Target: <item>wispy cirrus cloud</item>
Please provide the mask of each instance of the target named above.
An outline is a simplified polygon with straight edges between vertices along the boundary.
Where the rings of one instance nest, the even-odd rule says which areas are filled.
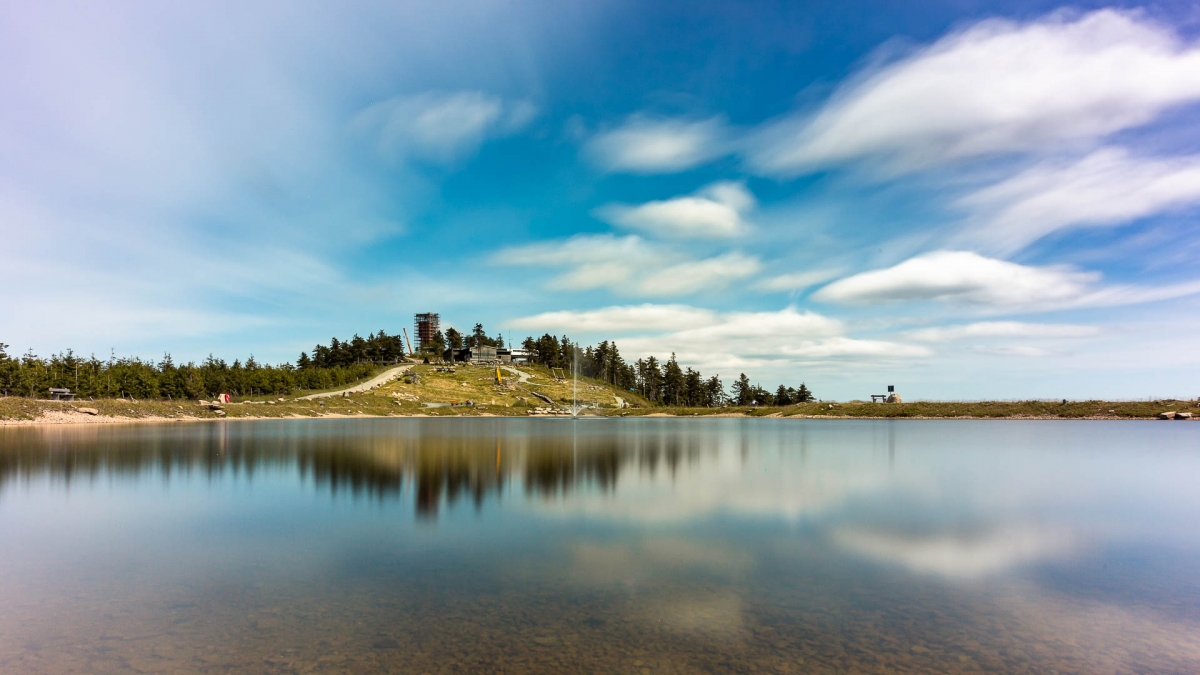
[[[832,283],[818,290],[812,297],[818,301],[852,305],[869,305],[907,301],[944,301],[1002,310],[1044,311],[1069,308],[1118,306],[1152,302],[1200,294],[1200,280],[1157,286],[1118,284],[1100,287],[1100,273],[1079,270],[1070,266],[1035,267],[987,257],[968,251],[935,251],[916,256],[891,267],[859,273]]]
[[[656,297],[689,295],[703,290],[718,290],[758,274],[762,264],[756,257],[733,251],[707,258],[693,258],[681,252],[649,242],[635,235],[620,237],[606,235],[578,235],[565,240],[536,243],[503,249],[492,255],[490,260],[497,264],[565,268],[565,272],[551,281],[548,288],[566,290],[583,290],[607,288],[625,295]]]
[[[732,137],[723,119],[719,117],[704,119],[671,119],[638,114],[630,117],[620,126],[597,134],[585,144],[584,153],[593,163],[608,171],[645,174],[668,173],[693,168],[729,153],[732,149]]]
[[[716,313],[710,310],[683,305],[642,304],[626,306],[616,306],[592,310],[570,310],[547,312],[511,321],[506,325],[516,328],[547,330],[562,330],[580,333],[609,333],[618,334],[634,332],[673,330],[711,325],[716,322]]]
[[[1079,338],[1100,335],[1101,329],[1095,326],[1072,324],[1034,323],[1011,321],[989,321],[959,325],[925,328],[904,333],[908,338],[921,341],[938,342],[983,338]]]
[[[600,208],[597,213],[604,220],[618,226],[661,236],[681,238],[729,238],[745,234],[750,228],[744,217],[756,204],[754,197],[741,182],[726,181],[713,184],[692,195],[634,205],[613,204]]]
[[[510,326],[534,330],[567,330],[577,333],[602,335],[606,339],[618,338],[622,351],[628,355],[643,356],[676,353],[681,362],[707,370],[724,371],[804,364],[839,363],[875,363],[907,360],[929,356],[932,352],[926,347],[892,341],[854,338],[846,334],[846,327],[837,319],[790,307],[778,311],[721,313],[682,305],[639,305],[553,312],[517,319]]]
[[[1200,204],[1200,156],[1162,158],[1134,156],[1123,148],[1104,148],[1082,158],[1068,161],[1048,160],[961,199],[958,204],[976,213],[975,220],[963,234],[962,239],[1002,252],[1015,251],[1052,233],[1073,228],[1117,226],[1166,211]]]
[[[830,280],[839,275],[841,271],[820,269],[801,272],[789,273],[767,278],[755,284],[754,289],[771,292],[795,292],[807,289]]]
[[[898,171],[998,153],[1035,152],[1087,142],[1151,121],[1171,106],[1200,100],[1200,49],[1183,41],[1171,28],[1148,20],[1140,13],[1106,9],[1082,15],[1060,12],[1038,20],[1021,23],[999,19],[980,22],[898,60],[867,72],[839,89],[831,99],[813,114],[795,114],[760,128],[746,149],[749,164],[769,174],[796,174],[866,158],[881,161]]]
[[[446,163],[460,159],[475,152],[487,138],[509,135],[522,129],[537,116],[537,106],[526,100],[510,101],[475,91],[427,92],[393,97],[373,104],[357,114],[351,124],[353,129],[370,137],[381,154],[390,159],[411,158]]]
[[[680,262],[647,274],[638,281],[636,288],[639,295],[652,296],[668,296],[685,295],[707,289],[718,290],[756,275],[760,271],[762,266],[758,258],[735,251],[708,258]]]
[[[948,300],[981,305],[1015,306],[1049,302],[1064,302],[1082,296],[1099,277],[1098,273],[1078,271],[1067,267],[1033,267],[986,257],[967,251],[937,251],[917,256],[888,268],[860,273],[829,284],[813,294],[813,298],[825,302],[866,305],[909,300]]]

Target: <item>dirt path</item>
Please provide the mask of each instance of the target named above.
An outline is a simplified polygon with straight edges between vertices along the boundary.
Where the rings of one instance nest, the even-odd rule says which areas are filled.
[[[502,369],[518,376],[520,384],[527,384],[529,379],[533,376],[518,369],[506,366],[502,366]]]
[[[345,393],[355,393],[364,392],[386,383],[397,378],[413,366],[410,364],[406,364],[387,370],[368,381],[352,387],[338,391],[321,393],[298,397],[298,400],[311,400],[330,397],[341,396]]]

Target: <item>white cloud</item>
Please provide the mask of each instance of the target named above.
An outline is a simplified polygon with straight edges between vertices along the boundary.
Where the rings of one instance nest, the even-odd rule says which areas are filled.
[[[675,330],[713,324],[716,320],[716,314],[710,310],[681,305],[665,305],[643,304],[631,306],[617,306],[593,310],[548,312],[511,321],[507,324],[515,328],[538,330],[562,330],[576,332],[606,334],[648,331]]]
[[[478,92],[464,91],[450,93],[432,92],[394,97],[371,105],[356,115],[352,123],[354,130],[372,135],[381,154],[392,159],[407,157],[439,162],[450,162],[476,152],[486,138],[509,135],[525,127],[537,114],[536,106],[527,101],[508,101]]]
[[[736,312],[722,313],[681,305],[612,306],[598,310],[554,312],[519,319],[509,324],[515,327],[542,330],[557,328],[618,339],[623,352],[634,357],[676,353],[680,361],[706,372],[733,372],[802,363],[903,360],[931,355],[928,348],[887,341],[854,339],[845,335],[845,326],[838,320],[808,311],[801,312],[792,307],[774,312]]]
[[[922,357],[931,355],[930,349],[920,346],[903,344],[889,341],[856,339],[842,336],[838,336],[819,341],[802,342],[798,344],[785,344],[780,347],[780,353],[787,356],[810,360],[842,359],[858,357],[884,359]]]
[[[615,237],[611,235],[577,235],[566,240],[537,243],[503,249],[492,256],[495,263],[529,266],[568,267],[569,271],[555,279],[551,286],[569,290],[584,290],[603,287],[626,288],[631,279],[639,275],[642,269],[660,266],[671,255],[656,249],[637,236]]]
[[[589,141],[583,151],[595,163],[608,171],[650,174],[676,172],[703,164],[728,153],[731,148],[723,120],[719,118],[699,120],[660,119],[634,114],[619,128],[598,134]]]
[[[975,225],[966,233],[966,238],[1001,251],[1015,251],[1051,233],[1073,227],[1093,227],[1118,225],[1163,211],[1200,203],[1200,157],[1192,156],[1164,159],[1132,157],[1125,149],[1109,148],[1097,151],[1072,163],[1044,162],[1004,181],[966,196],[960,203],[978,214]]]
[[[1061,354],[1061,352],[1056,352],[1042,348],[1028,345],[1006,346],[983,346],[982,345],[972,347],[972,351],[984,354],[1000,356],[1041,357]]]
[[[569,269],[551,282],[550,287],[568,290],[582,290],[608,288],[623,294],[638,296],[665,296],[690,294],[703,290],[716,290],[756,274],[762,267],[758,259],[735,251],[705,259],[691,259],[681,253],[648,242],[635,235],[616,237],[612,235],[577,235],[566,240],[537,243],[504,249],[491,256],[494,263],[530,266],[564,267]]]
[[[804,272],[784,274],[766,279],[755,285],[756,289],[772,292],[789,292],[800,291],[832,279],[841,273],[837,270],[812,270]]]
[[[1073,305],[1079,307],[1105,307],[1155,302],[1174,299],[1200,294],[1200,281],[1191,281],[1157,287],[1152,287],[1129,285],[1117,285],[1095,290],[1078,299]]]
[[[822,363],[834,361],[883,361],[928,356],[930,351],[923,347],[884,341],[855,339],[845,335],[845,329],[840,321],[811,312],[800,312],[790,307],[777,312],[734,312],[717,315],[710,324],[672,331],[653,336],[637,337],[624,340],[621,345],[628,354],[659,355],[676,352],[681,362],[692,364],[704,371],[726,372],[758,369],[800,363]]]
[[[857,305],[867,305],[901,301],[949,301],[983,306],[995,309],[1041,311],[1055,309],[1116,306],[1154,302],[1200,294],[1200,280],[1155,287],[1120,284],[1097,288],[1099,273],[1081,271],[1066,266],[1034,267],[986,257],[967,251],[936,251],[920,255],[888,268],[860,273],[829,284],[811,295],[818,301]]]
[[[1080,16],[1061,12],[1030,23],[988,20],[946,37],[900,60],[881,67],[842,87],[827,104],[811,116],[795,116],[765,127],[749,145],[749,162],[765,172],[791,174],[867,157],[886,160],[895,170],[918,168],[942,162],[997,153],[1036,151],[1066,144],[1083,143],[1151,121],[1168,107],[1200,99],[1200,50],[1182,42],[1171,28],[1150,21],[1137,13],[1105,9]]]
[[[757,258],[737,252],[731,252],[720,256],[699,260],[689,260],[659,270],[643,277],[637,285],[639,294],[649,296],[667,296],[688,294],[707,289],[720,289],[758,273],[762,266]]]
[[[1070,324],[1045,324],[1010,321],[997,321],[993,322],[979,322],[963,325],[928,328],[907,332],[906,336],[912,339],[933,342],[939,342],[978,338],[1077,338],[1095,336],[1101,332],[1099,328],[1094,326]]]
[[[750,228],[743,216],[756,205],[753,195],[740,182],[720,182],[707,187],[695,195],[645,203],[637,206],[614,204],[600,209],[598,215],[614,225],[671,237],[727,238],[743,234]]]
[[[861,273],[832,283],[817,291],[813,296],[816,300],[846,304],[872,304],[908,300],[953,300],[972,304],[1010,306],[1069,301],[1083,296],[1089,285],[1099,279],[1099,274],[1078,271],[1064,267],[1032,267],[985,257],[968,251],[936,251],[915,257],[889,268]]]

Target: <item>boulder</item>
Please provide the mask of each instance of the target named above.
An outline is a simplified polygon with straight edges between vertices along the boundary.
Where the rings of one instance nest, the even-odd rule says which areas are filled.
[[[223,410],[219,409],[215,409],[213,413],[219,417],[223,417],[226,416],[226,412]]]
[[[1193,413],[1187,412],[1180,413],[1176,413],[1174,419],[1179,420],[1187,420],[1193,418]]]
[[[886,403],[902,403],[902,400],[900,396],[894,393],[889,394],[885,400]]]
[[[1172,411],[1162,412],[1158,414],[1158,418],[1162,420],[1170,420],[1176,418],[1176,413]]]
[[[98,415],[99,411],[97,409],[89,407],[81,407],[76,409],[77,411],[84,414],[93,415],[93,416]]]

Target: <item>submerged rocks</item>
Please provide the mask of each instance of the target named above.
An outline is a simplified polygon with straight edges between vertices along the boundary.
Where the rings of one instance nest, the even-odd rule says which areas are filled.
[[[540,415],[563,416],[571,416],[571,412],[567,410],[559,408],[537,407],[527,411],[527,415]]]

